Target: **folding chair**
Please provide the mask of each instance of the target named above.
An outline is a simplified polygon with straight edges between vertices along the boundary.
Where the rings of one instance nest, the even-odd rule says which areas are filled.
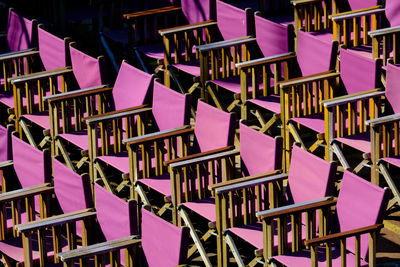
[[[189,123],[191,101],[190,96],[181,94],[172,90],[157,82],[154,81],[152,107],[137,109],[135,113],[124,114],[97,116],[94,118],[88,117],[86,121],[90,135],[89,143],[90,155],[89,161],[94,163],[94,173],[93,182],[100,178],[106,187],[111,192],[115,192],[119,193],[126,187],[131,188],[130,192],[133,193],[134,185],[129,183],[130,166],[128,153],[123,144],[129,141],[141,139],[156,135],[190,127]],[[174,152],[168,144],[160,144],[154,150],[142,147],[134,153],[149,153],[138,164],[139,171],[145,170],[148,174],[153,167],[157,176],[167,172],[161,163],[165,160],[170,160],[178,156]],[[136,122],[147,126],[140,130],[145,134],[138,137],[138,133],[132,132],[129,134],[130,138],[123,140],[127,136],[114,128],[113,125],[120,125],[122,130],[127,128],[121,125],[130,125]],[[122,182],[117,181],[117,185],[115,188],[110,184],[116,182],[116,170],[122,173]],[[110,175],[105,171],[110,169],[113,181],[109,181]]]
[[[93,257],[98,260],[106,257],[108,253],[112,254],[110,260],[111,264],[129,266],[142,266],[157,267],[180,266],[186,264],[186,256],[189,243],[189,232],[187,228],[179,228],[167,222],[145,209],[142,209],[141,234],[140,240],[137,236],[130,236],[98,244],[84,248],[58,254],[62,261],[66,264],[72,264],[78,260],[81,262]],[[136,259],[134,251],[137,250],[139,245],[141,245],[141,254]],[[125,257],[122,256],[124,252],[125,250]]]
[[[279,263],[288,266],[317,266],[320,264],[324,266],[376,266],[376,242],[379,230],[384,227],[382,223],[387,204],[388,197],[387,190],[378,187],[345,170],[342,181],[339,194],[337,201],[323,201],[317,204],[313,203],[300,206],[289,206],[285,209],[274,212],[273,210],[265,212],[261,212],[257,215],[263,220],[264,229],[268,229],[269,225],[272,220],[282,220],[289,216],[294,216],[300,218],[303,213],[309,214],[318,209],[324,210],[324,221],[319,220],[319,224],[323,223],[325,229],[327,234],[309,239],[304,242],[304,245],[310,248],[305,249],[299,238],[297,244],[292,243],[292,253],[285,253],[282,251],[281,255],[266,258],[271,263]],[[328,220],[329,214],[329,208],[335,205],[335,212],[333,218]]]
[[[223,242],[222,235],[223,231],[221,219],[225,211],[220,202],[218,197],[213,189],[225,186],[240,186],[245,189],[245,184],[262,177],[279,173],[281,170],[282,142],[282,138],[274,138],[263,134],[241,123],[240,126],[240,151],[236,150],[208,155],[178,162],[170,164],[170,170],[171,176],[175,189],[175,194],[172,198],[177,205],[179,214],[185,225],[189,227],[191,232],[191,236],[195,244],[189,251],[189,257],[198,250],[205,264],[210,267],[211,263],[202,244],[214,235],[217,235],[217,250],[218,266],[221,266],[223,262],[222,253]],[[208,221],[209,229],[200,239],[198,235],[198,231],[194,226],[192,221],[193,217],[193,213],[195,213]],[[236,175],[235,166],[235,157],[240,154],[240,176],[245,178],[234,179]],[[251,217],[251,213],[255,211],[247,206],[244,212],[246,216]],[[250,192],[251,190],[246,193],[251,199],[255,200],[256,196],[256,191]]]
[[[9,190],[5,180],[7,176],[7,171],[6,165],[7,167],[12,159],[12,153],[11,138],[12,126],[8,124],[7,128],[3,126],[0,125],[0,163],[1,169],[0,167],[1,175],[1,193],[4,193]]]
[[[14,225],[14,229],[18,232],[18,237],[0,242],[0,249],[2,252],[2,258],[6,263],[10,267],[12,262],[19,264],[23,263],[28,266],[32,266],[34,263],[43,266],[48,263],[53,262],[52,257],[57,263],[56,253],[61,252],[62,248],[74,249],[78,246],[77,236],[81,236],[83,246],[87,246],[91,236],[94,225],[95,212],[93,208],[92,194],[90,188],[90,182],[87,175],[81,176],[72,171],[56,160],[53,160],[54,187],[49,185],[41,188],[20,190],[16,192],[7,195],[7,201],[25,201],[27,211],[33,214],[33,208],[35,204],[34,196],[39,195],[39,204],[46,218],[21,224]],[[60,212],[56,209],[57,203],[48,204],[44,200],[49,198],[54,193],[60,207]],[[34,165],[29,164],[31,167],[31,172],[34,171]],[[66,225],[66,232],[63,231],[62,225]],[[76,223],[82,221],[81,225]],[[49,167],[46,171],[50,171]],[[66,239],[61,236],[64,235]]]
[[[152,206],[146,193],[145,188],[151,189],[151,193],[156,193],[155,197],[162,195],[166,203],[158,210],[158,214],[162,215],[172,204],[173,221],[176,226],[177,222],[177,203],[174,202],[175,187],[171,182],[169,173],[165,173],[158,175],[149,168],[144,168],[140,171],[138,163],[149,155],[153,146],[155,151],[160,144],[167,142],[168,150],[179,156],[175,159],[159,162],[160,167],[163,165],[168,168],[172,164],[180,161],[192,159],[201,156],[212,155],[216,153],[231,150],[233,149],[233,142],[236,122],[234,114],[230,114],[215,108],[199,100],[197,104],[197,111],[195,124],[193,128],[175,130],[168,132],[149,136],[126,142],[130,164],[130,174],[131,184],[136,186],[134,196],[146,205]],[[141,147],[146,147],[146,153],[138,149]],[[146,162],[150,165],[150,159]]]

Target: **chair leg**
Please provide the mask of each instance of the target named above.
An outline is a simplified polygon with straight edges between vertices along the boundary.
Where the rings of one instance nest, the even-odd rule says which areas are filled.
[[[339,146],[336,142],[332,142],[332,147],[334,152],[338,158],[341,164],[345,170],[349,170],[350,168],[350,166],[344,156]]]
[[[207,231],[200,239],[202,242],[206,242],[209,238],[215,234],[215,229],[211,229]],[[188,251],[188,258],[190,257],[198,250],[196,245],[193,245]]]
[[[146,194],[143,189],[141,185],[137,184],[136,186],[135,184],[135,191],[139,196],[140,199],[143,204],[143,206],[149,205],[148,206],[152,207],[150,202],[146,195]],[[153,209],[152,212],[154,213]]]
[[[293,123],[294,122],[289,121],[287,126],[289,131],[293,137],[295,141],[296,142],[300,144],[302,149],[307,150],[307,149],[298,132],[296,128]]]
[[[136,56],[139,62],[143,69],[146,73],[150,73],[149,72],[138,50],[135,46],[133,49]]]
[[[32,135],[30,131],[28,126],[24,120],[20,119],[19,122],[19,124],[21,128],[28,140],[28,141],[30,144],[31,145],[37,149],[39,148],[34,140]]]
[[[55,140],[55,145],[56,147],[61,153],[68,167],[75,172],[76,172],[76,170],[62,142],[58,139]]]
[[[95,177],[93,177],[92,181],[96,181],[97,179],[97,175],[99,175],[101,180],[102,180],[107,190],[114,194],[114,190],[112,189],[110,184],[102,167],[99,163],[100,162],[95,162],[94,165],[96,171],[95,172]]]
[[[383,163],[378,163],[379,168],[381,173],[389,186],[398,204],[399,206],[400,204],[400,194],[396,186],[389,173],[387,169],[384,165]]]
[[[211,84],[206,84],[206,88],[210,95],[217,108],[221,109],[219,110],[224,110],[221,103],[218,98],[214,90],[210,85]]]
[[[47,145],[45,144],[51,144],[51,137],[49,136],[45,136],[39,144],[40,149],[41,148],[43,148]]]
[[[272,118],[267,122],[264,124],[260,130],[260,132],[264,133],[269,131],[270,128],[276,123],[280,121],[280,116],[277,114],[273,114]]]
[[[233,239],[229,234],[229,232],[226,232],[224,235],[224,239],[228,245],[235,259],[237,264],[241,267],[245,267],[246,266],[243,261],[238,250],[236,245],[235,244]],[[227,262],[226,264],[223,265],[227,265]]]

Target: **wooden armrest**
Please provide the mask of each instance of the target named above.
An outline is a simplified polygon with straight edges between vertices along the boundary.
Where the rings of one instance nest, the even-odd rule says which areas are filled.
[[[78,259],[84,257],[91,257],[98,254],[104,254],[109,252],[126,248],[131,246],[140,244],[141,242],[140,236],[136,235],[132,235],[127,237],[100,243],[68,251],[59,253],[57,253],[57,257],[64,261],[69,261]]]
[[[171,168],[179,168],[183,166],[187,166],[197,164],[204,162],[207,162],[212,160],[216,160],[232,156],[238,155],[240,152],[239,148],[234,150],[231,150],[225,151],[218,153],[206,154],[208,155],[193,157],[194,158],[184,160],[169,164]],[[201,153],[197,154],[196,154],[185,157],[185,158],[201,154]],[[169,161],[170,162],[174,160]]]
[[[289,87],[300,85],[306,83],[308,83],[321,80],[325,80],[335,78],[340,76],[340,73],[333,70],[325,72],[324,72],[307,76],[295,78],[279,82],[278,83],[281,89],[283,89]]]
[[[321,105],[322,103],[326,108],[330,108],[331,107],[345,104],[362,100],[368,99],[374,97],[384,96],[385,94],[386,93],[379,88],[378,88],[370,90],[356,93],[348,95],[338,97],[331,99],[321,101]]]
[[[338,240],[347,238],[352,236],[365,234],[371,232],[376,231],[382,228],[383,228],[383,224],[377,224],[373,225],[356,229],[338,233],[328,235],[321,237],[315,238],[308,240],[305,241],[305,245],[308,246],[316,246],[329,241],[329,242],[333,242]]]
[[[43,99],[46,101],[51,102],[61,101],[71,99],[94,95],[107,92],[112,91],[113,88],[108,86],[109,85],[100,85],[102,86],[97,86],[89,88],[76,90],[74,91],[58,94],[44,97]]]
[[[33,49],[30,49],[21,51],[6,53],[7,54],[2,54],[0,57],[0,61],[11,60],[26,57],[36,55],[40,54],[38,53],[40,52]]]
[[[243,177],[231,180],[218,183],[217,184],[209,185],[208,188],[210,191],[215,190],[216,190],[216,192],[221,193],[222,192],[218,191],[217,190],[223,187],[239,184],[249,182],[255,181],[262,178],[268,177],[279,174],[283,171],[279,169],[277,170],[250,176]]]
[[[291,4],[294,6],[303,5],[314,3],[318,3],[322,1],[323,0],[291,0]]]
[[[28,197],[52,192],[55,188],[48,183],[47,183],[39,185],[30,187],[11,191],[0,194],[0,203],[4,203],[16,200],[22,199]]]
[[[167,161],[164,162],[164,166],[167,166],[171,164],[174,164],[175,167],[179,165],[174,163],[176,163],[193,159],[200,157],[205,157],[203,156],[211,155],[222,152],[227,151],[234,149],[234,146],[228,146],[226,147],[220,148],[199,153],[194,154],[179,158],[174,159]]]
[[[142,142],[140,141],[145,140],[148,138],[154,138],[158,136],[170,133],[184,129],[187,129],[191,126],[189,125],[185,125],[183,126],[171,129],[168,129],[166,130],[153,133],[146,134],[141,136],[131,137],[133,138],[124,139],[122,142],[122,144],[126,145],[127,143],[135,141],[136,142]]]
[[[126,142],[125,142],[127,146],[149,142],[153,142],[157,140],[162,140],[164,139],[182,135],[187,134],[194,132],[194,128],[191,128],[187,129],[181,129],[174,131],[164,133],[157,135],[150,136],[146,138],[135,140],[130,141],[126,140]]]
[[[251,67],[259,65],[276,63],[280,62],[285,61],[296,58],[296,54],[293,52],[287,52],[289,53],[285,53],[272,56],[268,57],[261,58],[244,62],[238,63],[235,65],[238,69]]]
[[[168,7],[163,7],[159,8],[136,12],[123,14],[123,18],[128,20],[131,19],[148,16],[152,16],[161,14],[166,13],[178,11],[182,10],[181,9],[181,7],[175,6],[166,6]]]
[[[354,18],[366,16],[374,14],[384,13],[386,11],[385,10],[381,5],[377,5],[377,6],[370,7],[358,10],[356,10],[340,13],[332,15],[330,17],[333,21],[337,21]]]
[[[394,26],[396,27],[391,27],[379,29],[380,30],[369,31],[368,34],[371,37],[377,37],[386,35],[390,35],[396,33],[398,33],[400,30],[400,26]]]
[[[90,116],[83,119],[85,120],[88,125],[91,124],[98,123],[104,121],[116,119],[124,117],[142,113],[147,112],[152,110],[152,108],[147,104],[143,105],[142,105],[134,107],[109,112],[101,114]]]
[[[285,206],[269,210],[265,210],[257,213],[256,214],[257,217],[263,220],[268,219],[272,219],[281,216],[285,216],[293,214],[298,213],[304,212],[308,210],[313,210],[317,209],[331,206],[336,204],[337,200],[335,200],[331,197],[329,196],[323,198],[304,202]]]
[[[34,81],[47,78],[61,76],[59,75],[64,75],[69,73],[73,73],[73,71],[71,67],[63,67],[65,68],[61,68],[47,71],[38,72],[30,74],[24,75],[8,78],[8,81],[12,83],[13,84],[20,84],[22,83]]]
[[[20,50],[18,51],[8,52],[0,54],[0,58],[4,56],[9,56],[16,55],[27,52],[36,51],[37,51],[37,48],[31,48],[29,49]]]
[[[174,34],[189,31],[193,31],[199,29],[205,28],[218,25],[217,24],[217,22],[213,20],[210,20],[206,21],[197,23],[180,26],[164,29],[159,30],[159,33],[161,36]]]
[[[396,114],[389,115],[381,117],[376,118],[371,120],[367,120],[366,123],[366,125],[370,125],[368,126],[373,127],[379,126],[383,124],[385,124],[395,122],[400,120],[400,113],[396,113]]]
[[[96,216],[96,211],[90,207],[89,209],[81,210],[64,214],[58,215],[43,219],[29,222],[22,224],[15,225],[16,230],[20,233],[25,232],[33,231],[53,226],[61,225],[78,221],[88,218]]]
[[[0,170],[8,167],[13,166],[13,160],[10,160],[6,161],[0,162]]]
[[[255,38],[251,36],[246,36],[244,37],[236,38],[234,39],[221,41],[208,44],[207,44],[196,46],[196,49],[200,51],[201,52],[205,52],[218,49],[226,48],[239,45],[252,43],[256,42],[256,38]]]

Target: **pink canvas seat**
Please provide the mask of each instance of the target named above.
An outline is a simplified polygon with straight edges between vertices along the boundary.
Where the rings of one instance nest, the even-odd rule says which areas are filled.
[[[349,172],[345,171],[342,181],[339,194],[336,205],[336,209],[335,218],[332,224],[328,226],[331,234],[336,233],[343,233],[347,231],[353,231],[353,233],[348,235],[350,237],[343,236],[338,240],[346,239],[345,255],[339,255],[342,257],[346,257],[348,265],[355,266],[354,253],[359,252],[363,261],[361,266],[365,266],[365,261],[369,251],[369,264],[376,264],[374,261],[376,248],[369,247],[369,240],[367,232],[360,237],[360,247],[357,248],[354,237],[359,229],[365,227],[372,226],[371,232],[377,234],[383,225],[379,224],[382,223],[388,200],[387,190],[378,187]],[[312,262],[309,251],[304,251],[291,254],[287,254],[273,257],[273,261],[277,261],[287,266],[310,266]],[[315,248],[329,240],[329,234],[321,238],[325,240],[312,239],[305,242]],[[324,255],[327,249],[320,249],[317,256],[323,267],[326,264]],[[338,254],[334,253],[333,262],[335,266],[339,266]],[[340,249],[334,245],[334,251],[340,251]],[[372,237],[376,240],[376,236]]]

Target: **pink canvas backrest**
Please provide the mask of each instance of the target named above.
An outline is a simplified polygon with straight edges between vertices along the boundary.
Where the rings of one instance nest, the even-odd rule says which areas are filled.
[[[210,0],[181,0],[181,4],[182,10],[189,24],[197,23],[209,20],[210,18]]]
[[[271,21],[259,16],[255,16],[255,20],[256,40],[258,45],[262,52],[264,57],[266,57],[288,52],[289,52],[289,44],[288,27]]]
[[[233,144],[234,133],[235,129],[235,116],[232,114],[223,111],[209,105],[199,100],[197,107],[196,119],[194,132],[197,143],[201,152],[207,151],[224,147],[228,146]]]
[[[113,194],[108,191],[97,184],[95,184],[96,208],[96,215],[101,229],[107,241],[129,236],[138,233],[137,222],[136,206],[136,202],[134,201],[127,202]]]
[[[70,169],[58,161],[59,160],[53,159],[54,184],[54,188],[55,194],[62,210],[65,213],[81,210],[93,207],[92,196],[90,185],[90,181],[88,175],[81,176]]]
[[[337,217],[340,229],[337,229],[342,232],[351,230],[376,224],[382,222],[387,203],[387,194],[386,190],[375,185],[363,179],[352,173],[345,171],[343,177],[337,203],[336,207]],[[361,257],[366,258],[368,250],[368,235],[361,235]],[[355,251],[355,245],[354,238],[346,239],[346,249],[354,253]]]
[[[107,82],[105,76],[104,78],[106,72],[105,67],[105,62],[104,58],[94,58],[86,54],[81,51],[70,45],[70,50],[71,62],[72,70],[80,88],[82,89],[101,85]]]
[[[281,169],[282,157],[282,138],[274,138],[251,128],[241,123],[240,126],[240,155],[242,163],[242,169],[243,175],[254,175],[271,171],[278,169]]]
[[[385,92],[386,98],[390,104],[392,108],[394,113],[399,113],[400,111],[400,67],[392,64],[388,64],[386,74],[386,88]]]
[[[152,112],[157,125],[159,130],[161,131],[178,127],[189,124],[190,116],[190,96],[181,94],[157,82],[154,82],[153,93],[153,97]]]
[[[38,36],[39,54],[44,67],[47,70],[49,70],[66,67],[69,63],[69,51],[68,46],[66,41],[48,32],[40,27],[38,27]]]
[[[357,10],[366,8],[371,7],[378,5],[378,0],[348,0],[348,3],[352,11],[353,10]]]
[[[333,64],[336,58],[337,52],[337,44],[332,42],[328,42],[317,37],[309,33],[299,31],[298,35],[297,54],[297,61],[301,70],[302,76],[306,76],[319,73],[328,71],[334,67]]]
[[[186,263],[189,240],[189,228],[180,228],[166,221],[149,211],[142,209],[142,245],[145,257],[149,267],[166,267],[175,266]]]
[[[31,48],[35,45],[34,34],[36,30],[37,25],[32,21],[25,18],[19,15],[11,9],[9,9],[7,31],[7,41],[10,51],[13,52],[27,49]]]
[[[14,168],[20,183],[23,188],[39,185],[45,183],[51,182],[51,159],[49,151],[41,151],[37,149],[15,136],[12,136],[12,144],[13,158]]]
[[[0,125],[0,162],[7,161],[12,159],[12,153],[11,136],[11,132],[10,128]]]
[[[151,92],[152,86],[153,76],[138,69],[130,65],[125,61],[123,61],[115,82],[114,87],[112,92],[113,96],[113,105],[112,109],[119,110],[137,106],[142,105],[146,102]]]
[[[396,0],[386,0],[385,7],[385,14],[392,27],[400,25],[400,1]]]
[[[219,0],[217,0],[217,22],[219,30],[221,33],[224,40],[228,40],[236,38],[243,37],[248,35],[247,30],[246,15],[246,11],[223,2]]]
[[[378,73],[381,67],[380,61],[365,57],[350,51],[342,48],[340,51],[340,70],[341,78],[348,94],[356,93],[373,89],[378,87],[379,76]]]
[[[336,169],[335,165],[324,160],[294,145],[293,147],[292,156],[288,177],[288,186],[290,194],[288,196],[289,200],[293,200],[293,203],[298,203],[321,198],[327,196],[332,195],[334,183],[334,177]]]

